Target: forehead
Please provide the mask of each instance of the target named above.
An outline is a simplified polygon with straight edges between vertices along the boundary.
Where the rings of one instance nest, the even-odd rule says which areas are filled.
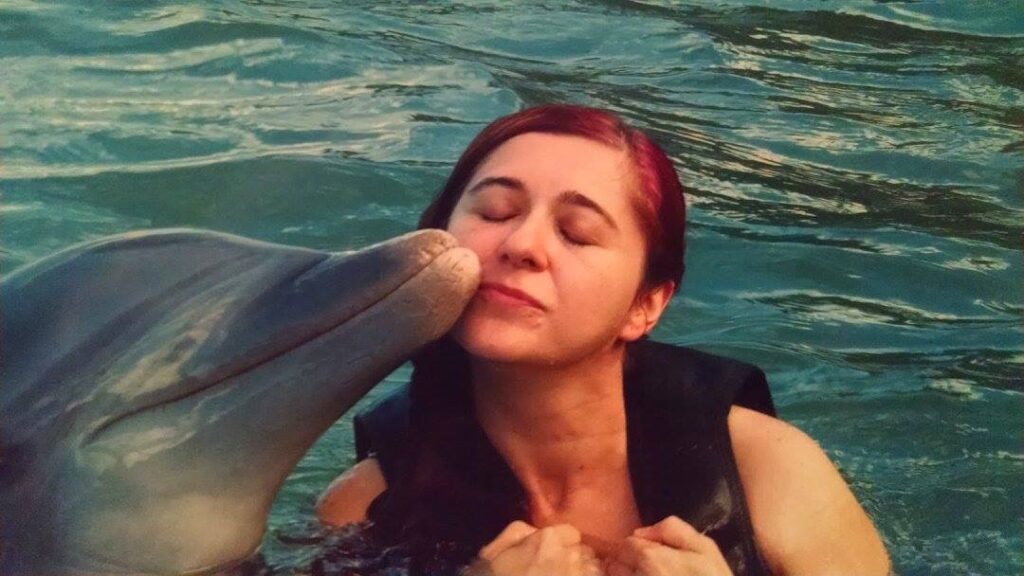
[[[624,150],[582,137],[556,134],[528,133],[513,137],[491,152],[476,170],[469,186],[486,177],[514,177],[522,181],[531,192],[540,193],[550,192],[555,194],[568,190],[576,191],[609,208],[627,207],[629,203],[629,192],[633,181],[632,168],[628,155]]]

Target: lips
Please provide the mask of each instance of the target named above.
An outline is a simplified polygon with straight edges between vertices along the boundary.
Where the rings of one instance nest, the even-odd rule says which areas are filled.
[[[525,292],[502,284],[491,282],[482,282],[479,288],[479,294],[485,298],[491,300],[511,304],[518,304],[544,310],[545,306],[540,302]]]

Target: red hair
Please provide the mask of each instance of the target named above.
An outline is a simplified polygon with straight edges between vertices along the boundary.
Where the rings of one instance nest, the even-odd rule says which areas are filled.
[[[639,130],[628,125],[617,115],[601,109],[567,104],[555,104],[529,108],[495,120],[480,132],[461,155],[445,185],[420,217],[419,228],[446,228],[452,211],[479,165],[499,146],[518,135],[535,132],[583,137],[625,151],[631,160],[635,186],[632,202],[644,234],[647,251],[643,287],[650,288],[671,280],[678,289],[684,272],[685,232],[685,202],[683,189],[671,161],[658,145]]]

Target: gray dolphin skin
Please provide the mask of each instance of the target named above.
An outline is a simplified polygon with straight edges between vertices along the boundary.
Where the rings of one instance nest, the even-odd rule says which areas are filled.
[[[258,242],[224,234],[189,230],[167,230],[125,234],[79,245],[15,271],[0,284],[0,574],[201,574],[222,572],[250,557],[260,544],[271,502],[290,471],[323,431],[415,350],[449,330],[475,291],[480,278],[477,257],[442,230],[420,231],[352,253],[330,253]]]

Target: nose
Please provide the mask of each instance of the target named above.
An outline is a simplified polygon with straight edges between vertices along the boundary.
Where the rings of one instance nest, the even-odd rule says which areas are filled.
[[[548,256],[545,245],[546,235],[543,224],[538,217],[528,217],[511,225],[500,247],[500,260],[518,268],[525,268],[531,270],[545,270],[548,265]]]

